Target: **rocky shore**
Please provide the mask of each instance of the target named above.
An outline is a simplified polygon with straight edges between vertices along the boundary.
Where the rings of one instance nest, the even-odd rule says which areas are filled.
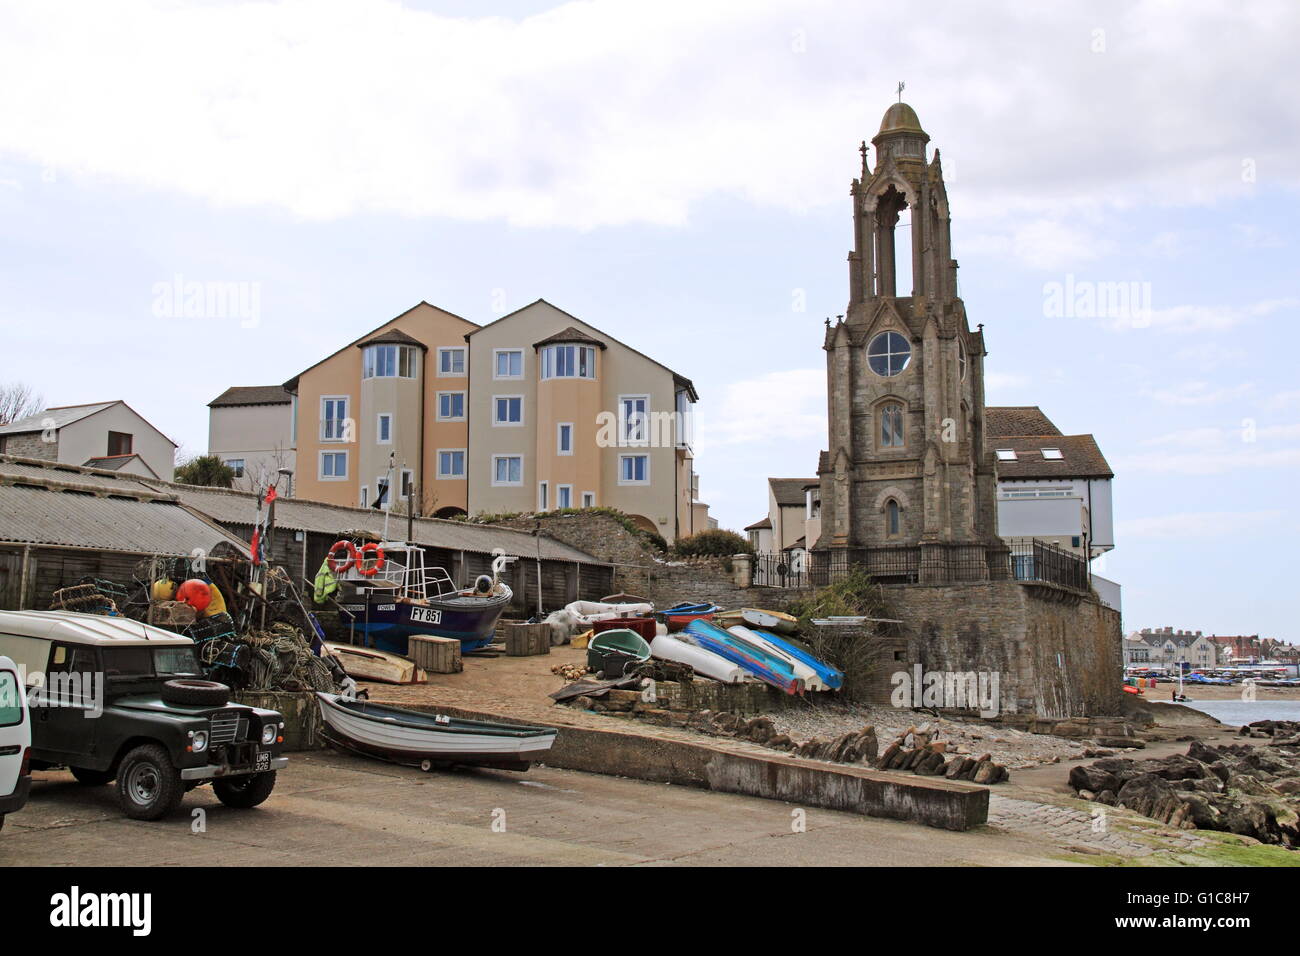
[[[1242,736],[1267,740],[1266,745],[1232,744],[1213,746],[1193,740],[1186,753],[1145,760],[1114,756],[1072,768],[1068,781],[1079,797],[1102,804],[1123,807],[1175,827],[1221,831],[1252,837],[1262,842],[1293,848],[1300,847],[1300,721],[1261,721],[1242,728]]]

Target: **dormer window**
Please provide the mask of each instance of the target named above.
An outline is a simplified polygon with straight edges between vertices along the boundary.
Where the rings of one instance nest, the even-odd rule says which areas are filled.
[[[1059,448],[1042,448],[1041,451],[1043,459],[1048,460],[1063,460],[1063,454]]]
[[[1018,460],[1017,452],[1013,449],[997,449],[996,452],[997,460],[1005,462],[1013,462]]]
[[[363,379],[394,377],[413,378],[416,373],[415,347],[410,346],[387,344],[367,346],[363,351]]]

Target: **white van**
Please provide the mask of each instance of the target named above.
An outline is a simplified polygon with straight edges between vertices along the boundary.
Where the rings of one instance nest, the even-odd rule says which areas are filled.
[[[31,785],[29,766],[30,758],[31,728],[24,684],[14,663],[9,657],[0,656],[0,828],[3,828],[6,814],[20,810],[26,804]]]

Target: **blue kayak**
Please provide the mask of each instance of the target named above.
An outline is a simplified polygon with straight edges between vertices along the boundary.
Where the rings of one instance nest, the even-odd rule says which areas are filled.
[[[684,632],[691,642],[734,663],[758,679],[788,693],[798,693],[803,691],[803,682],[795,676],[789,664],[773,654],[749,642],[740,639],[708,621],[696,620],[689,623]]]
[[[812,669],[830,689],[838,689],[842,687],[844,676],[842,672],[814,656],[798,646],[780,636],[765,630],[754,628],[747,628],[750,632],[800,661]]]

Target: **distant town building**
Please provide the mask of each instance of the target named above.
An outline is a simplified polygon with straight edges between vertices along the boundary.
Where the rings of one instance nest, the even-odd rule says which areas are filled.
[[[177,445],[122,400],[88,404],[52,407],[0,427],[0,454],[45,460],[168,480],[172,478]]]
[[[1217,645],[1200,631],[1186,631],[1165,627],[1144,629],[1129,634],[1124,640],[1124,663],[1128,665],[1149,666],[1155,669],[1177,671],[1183,663],[1192,669],[1213,667],[1219,664]]]

